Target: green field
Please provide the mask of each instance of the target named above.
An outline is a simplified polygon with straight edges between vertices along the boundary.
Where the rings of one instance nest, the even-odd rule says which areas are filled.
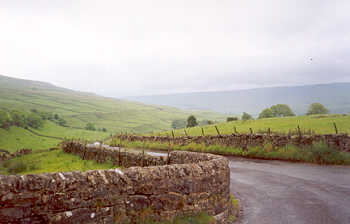
[[[111,162],[102,163],[98,163],[94,161],[90,160],[82,160],[79,156],[63,152],[62,150],[55,150],[49,151],[37,152],[19,157],[6,161],[0,163],[0,173],[5,174],[20,174],[57,172],[82,171],[102,169],[108,169],[115,168]]]
[[[186,119],[189,115],[194,114],[198,119],[219,120],[223,121],[225,116],[217,113],[205,111],[187,111],[165,106],[154,106],[111,98],[99,96],[94,94],[75,91],[54,86],[48,83],[39,82],[12,78],[0,75],[0,109],[9,110],[17,110],[29,112],[32,108],[39,111],[56,113],[67,121],[68,126],[82,128],[84,128],[88,122],[95,124],[96,128],[106,128],[108,133],[125,132],[143,133],[158,130],[166,130],[170,129],[171,122],[176,119]]]
[[[68,138],[78,138],[88,140],[94,140],[103,139],[109,137],[110,135],[109,133],[98,131],[93,131],[81,129],[77,129],[64,127],[57,125],[54,123],[49,121],[45,121],[44,126],[38,129],[34,129],[34,131],[40,134],[49,136],[53,136],[63,138],[67,137]]]
[[[37,136],[31,133],[23,128],[15,127],[10,127],[10,129],[9,130],[1,129],[0,127],[0,147],[1,149],[5,149],[11,152],[13,152],[23,148],[36,150],[41,149],[45,149],[57,146],[59,144],[60,140],[48,138]]]
[[[188,135],[197,136],[202,135],[202,127],[204,130],[205,135],[217,135],[217,130],[216,132],[215,126],[217,126],[220,134],[232,134],[235,127],[238,133],[250,133],[250,128],[255,132],[259,132],[264,131],[265,133],[269,127],[272,132],[283,133],[288,133],[290,130],[295,132],[298,125],[299,125],[302,132],[312,130],[312,133],[319,134],[331,134],[335,133],[335,129],[333,123],[336,123],[339,133],[350,133],[350,115],[343,115],[332,114],[328,115],[299,116],[293,117],[271,118],[244,121],[240,120],[236,121],[222,123],[200,127],[187,128],[186,131]],[[183,129],[179,129],[174,131],[176,136],[184,136],[185,134]],[[171,131],[156,133],[156,135],[171,135]]]
[[[46,149],[54,147],[57,147],[61,140],[52,138],[39,136],[30,132],[24,128],[12,126],[7,130],[0,128],[0,149],[5,149],[11,152],[24,148],[36,150],[41,149]],[[59,126],[54,123],[49,121],[45,121],[44,126],[38,129],[33,129],[36,133],[48,136],[52,136],[62,138],[69,138],[82,139],[91,141],[96,140],[100,140],[108,138],[110,135],[109,133],[94,131],[90,131],[82,129],[75,129]]]

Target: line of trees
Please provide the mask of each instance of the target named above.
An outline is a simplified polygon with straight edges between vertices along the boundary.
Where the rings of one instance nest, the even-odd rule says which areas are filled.
[[[284,104],[278,104],[265,109],[260,113],[258,119],[263,118],[282,117],[295,116],[295,114],[288,105]],[[329,110],[323,105],[319,103],[312,103],[309,107],[307,113],[306,112],[307,115],[320,114],[325,114],[329,113]]]
[[[36,129],[41,128],[39,127],[43,126],[45,120],[49,120],[54,122],[62,126],[66,126],[66,121],[57,114],[55,114],[48,112],[37,111],[36,109],[32,109],[29,113],[21,112],[23,111],[14,110],[10,111],[0,110],[0,128],[4,128],[7,129],[11,126],[24,127],[24,128],[29,127]]]
[[[289,106],[285,104],[278,104],[274,105],[269,108],[264,108],[259,115],[258,119],[264,118],[283,117],[296,116],[295,114]],[[174,120],[170,126],[174,129],[182,129],[188,127],[194,127],[200,125],[208,125],[216,123],[214,122],[209,120],[205,120],[198,122],[195,116],[192,115],[187,118],[187,120],[181,119]],[[321,114],[325,114],[329,113],[329,110],[319,103],[312,103],[309,107],[306,115]],[[249,114],[245,112],[244,111],[241,117],[241,120],[245,121],[248,120],[253,120],[254,118]],[[239,118],[237,117],[227,117],[226,121],[228,122],[235,121],[239,120]]]

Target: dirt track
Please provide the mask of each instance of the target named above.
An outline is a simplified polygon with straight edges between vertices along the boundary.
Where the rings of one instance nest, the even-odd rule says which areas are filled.
[[[305,164],[300,164],[276,161],[252,160],[236,158],[230,158],[231,182],[231,193],[241,199],[241,206],[243,206],[243,216],[241,222],[244,224],[313,224],[335,224],[337,223],[350,224],[350,167],[332,166],[324,166]]]

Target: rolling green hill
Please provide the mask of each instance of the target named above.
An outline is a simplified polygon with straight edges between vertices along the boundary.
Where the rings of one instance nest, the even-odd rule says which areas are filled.
[[[71,127],[84,128],[86,123],[90,122],[95,124],[97,128],[105,128],[110,132],[128,131],[129,132],[149,132],[155,130],[165,130],[170,128],[171,121],[178,119],[186,119],[190,114],[194,114],[198,119],[223,120],[224,116],[220,114],[206,111],[186,111],[170,107],[162,106],[153,106],[111,98],[104,97],[89,93],[75,91],[54,86],[48,83],[19,79],[12,78],[4,76],[0,76],[0,108],[10,110],[15,109],[28,111],[34,108],[40,111],[44,111],[56,113],[63,117]]]
[[[144,133],[146,132],[166,130],[170,129],[171,122],[176,119],[186,119],[189,115],[194,114],[198,119],[219,120],[225,119],[224,115],[208,111],[186,111],[175,108],[163,106],[151,106],[143,104],[99,96],[91,93],[80,92],[58,87],[48,83],[35,81],[12,78],[0,75],[0,109],[9,111],[16,110],[27,112],[33,109],[45,112],[51,112],[58,115],[66,120],[68,127],[63,127],[47,120],[45,121],[44,126],[37,130],[32,129],[38,134],[63,138],[82,138],[91,140],[104,139],[112,134],[119,132],[125,132]],[[0,148],[8,149],[12,151],[22,148],[26,148],[41,149],[56,146],[59,140],[36,135],[23,128],[17,127],[12,127],[8,130],[0,129]],[[93,123],[97,129],[106,128],[108,132],[93,131],[83,130],[88,122]]]

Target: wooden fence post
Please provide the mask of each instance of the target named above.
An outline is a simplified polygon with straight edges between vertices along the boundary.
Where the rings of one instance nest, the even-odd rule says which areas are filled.
[[[121,147],[118,147],[118,166],[121,167],[121,154],[120,153]]]
[[[335,129],[335,133],[338,134],[338,130],[335,122],[333,122],[334,127]]]
[[[302,136],[301,129],[300,131],[300,126],[298,124],[297,128],[299,136],[300,139]]]
[[[217,126],[215,124],[215,128],[216,130],[218,135],[220,135],[220,133]]]
[[[127,167],[127,160],[128,162],[126,147],[125,149],[125,164]]]
[[[252,128],[248,128],[250,129],[250,134],[253,134],[253,132]]]
[[[202,132],[202,136],[205,136],[204,131],[203,127],[202,129],[201,127]]]

